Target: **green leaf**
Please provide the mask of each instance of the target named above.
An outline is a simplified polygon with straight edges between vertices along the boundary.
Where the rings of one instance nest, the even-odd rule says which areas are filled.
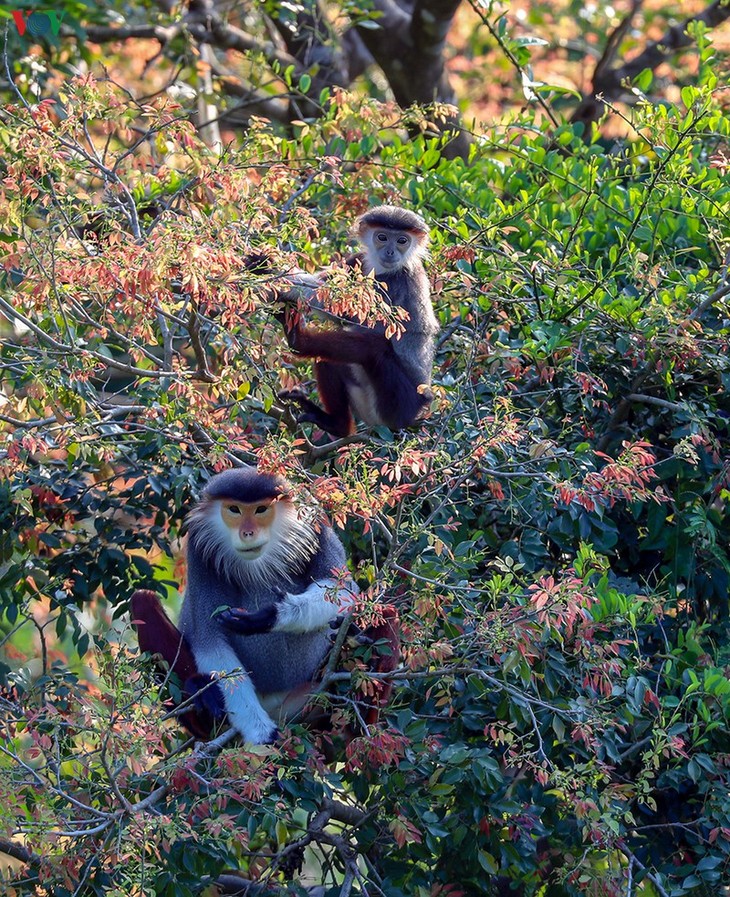
[[[531,46],[547,46],[549,42],[546,40],[536,36],[527,35],[521,36],[512,39],[511,43],[518,47]]]
[[[479,850],[477,856],[479,864],[485,871],[493,875],[499,874],[499,867],[493,855],[483,850]]]
[[[649,68],[646,68],[639,73],[634,80],[634,83],[639,90],[645,93],[648,91],[652,84],[654,79],[654,74],[653,70]]]
[[[693,86],[686,86],[681,89],[681,94],[682,102],[689,111],[692,107],[699,92]]]

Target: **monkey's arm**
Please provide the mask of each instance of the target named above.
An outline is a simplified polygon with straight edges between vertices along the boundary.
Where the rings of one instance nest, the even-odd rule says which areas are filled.
[[[252,634],[274,632],[304,633],[326,628],[341,612],[339,605],[326,597],[328,591],[332,592],[336,584],[334,580],[330,579],[312,583],[304,592],[296,594],[288,593],[281,599],[263,610],[250,613],[238,608],[230,608],[220,613],[217,619],[230,630],[240,634]]]
[[[287,340],[292,350],[303,356],[317,358],[337,363],[354,363],[372,367],[385,354],[393,351],[390,342],[382,333],[365,329],[357,330],[323,330],[294,322],[288,313],[283,313],[281,317],[284,324]]]
[[[330,525],[322,525],[318,534],[318,549],[303,572],[303,591],[296,593],[287,593],[270,606],[259,611],[249,613],[237,608],[231,608],[218,615],[217,619],[230,630],[240,634],[250,634],[277,631],[298,633],[315,631],[326,628],[343,613],[358,589],[355,583],[350,579],[340,585],[332,576],[333,570],[346,567],[345,549]]]
[[[261,705],[250,677],[246,672],[241,670],[241,662],[221,632],[218,638],[214,632],[210,632],[205,644],[194,649],[195,660],[200,673],[236,674],[220,683],[226,712],[231,723],[246,741],[255,744],[264,744],[273,743],[278,735],[277,727]]]
[[[316,301],[316,292],[323,287],[324,281],[322,275],[312,275],[305,272],[297,271],[288,274],[282,284],[277,290],[276,299],[287,304],[295,303],[303,299],[309,304]]]

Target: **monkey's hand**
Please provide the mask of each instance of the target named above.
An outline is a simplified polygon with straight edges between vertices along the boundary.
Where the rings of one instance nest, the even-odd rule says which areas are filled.
[[[297,406],[302,412],[296,416],[297,423],[310,422],[318,423],[322,415],[322,409],[307,397],[305,391],[300,387],[295,387],[288,390],[283,390],[278,393],[277,397],[281,400],[289,404]]]
[[[244,635],[258,634],[270,632],[275,626],[277,619],[277,605],[275,604],[261,610],[250,613],[238,608],[230,608],[219,613],[217,617],[221,624],[231,631]]]
[[[286,309],[295,309],[302,302],[307,305],[316,307],[318,303],[316,298],[317,292],[323,285],[322,278],[299,271],[292,272],[281,279],[276,287],[275,298],[280,307],[275,312],[275,317],[282,323],[286,323]]]
[[[295,594],[287,593],[266,608],[251,613],[239,608],[229,608],[218,614],[217,619],[225,627],[239,634],[256,634],[277,631],[299,633],[327,629],[331,620],[338,616],[338,606],[326,598],[327,592],[333,589],[334,583],[331,579],[311,583],[303,592]]]

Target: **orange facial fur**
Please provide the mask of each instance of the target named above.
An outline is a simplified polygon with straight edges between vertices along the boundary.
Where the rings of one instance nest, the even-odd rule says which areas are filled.
[[[253,560],[260,556],[272,538],[272,527],[280,510],[278,504],[291,504],[285,499],[266,498],[256,502],[246,503],[235,500],[222,499],[220,503],[221,519],[229,531],[232,546],[244,559]]]

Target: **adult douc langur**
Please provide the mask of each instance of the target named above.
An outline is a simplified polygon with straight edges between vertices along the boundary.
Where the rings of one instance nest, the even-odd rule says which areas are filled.
[[[330,525],[317,513],[294,502],[288,483],[281,477],[247,467],[227,471],[212,477],[188,519],[187,583],[178,630],[168,618],[154,592],[139,589],[130,599],[141,650],[160,655],[191,691],[204,686],[202,705],[216,716],[223,710],[245,741],[255,744],[274,742],[279,724],[300,712],[332,644],[332,626],[352,602],[357,589],[344,571],[346,561],[343,546]],[[386,654],[375,652],[372,668],[382,671],[394,669],[398,658],[397,616],[393,608],[387,608],[380,625],[364,633],[370,639],[387,642]],[[191,710],[180,718],[195,735],[207,736],[212,719]],[[391,689],[388,685],[378,696],[377,707],[386,701]],[[212,673],[227,677],[219,683],[211,682]]]

